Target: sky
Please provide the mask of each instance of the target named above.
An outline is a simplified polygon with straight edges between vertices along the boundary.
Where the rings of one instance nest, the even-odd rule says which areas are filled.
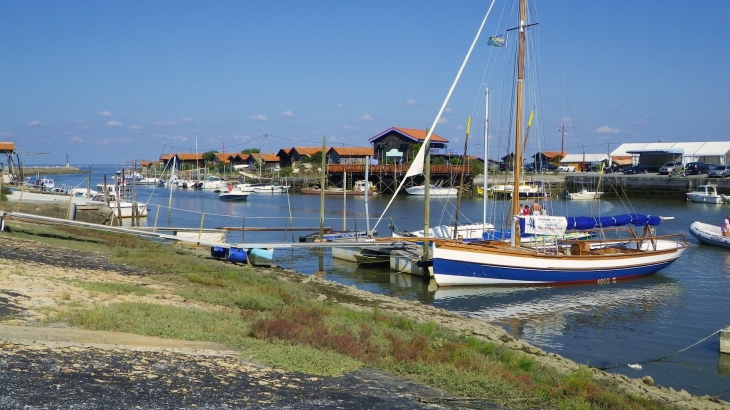
[[[368,139],[391,127],[430,128],[492,1],[471,0],[267,1],[2,1],[0,12],[0,141],[13,141],[24,164],[64,165],[67,155],[71,164],[128,164],[135,160],[153,160],[169,152],[236,152],[253,147],[269,153],[296,146],[340,146],[370,146]],[[552,1],[531,1],[528,34],[527,107],[536,110],[535,123],[529,134],[532,150],[605,153],[625,142],[730,141],[730,45],[730,26],[724,21],[730,13],[730,1],[620,0],[599,3],[576,0]],[[479,155],[483,150],[484,88],[490,88],[489,156],[497,159],[510,151],[513,95],[514,30],[507,37],[507,48],[488,46],[487,39],[516,26],[516,4],[497,0],[471,57],[435,130],[453,148],[464,147],[467,117],[474,118],[467,151]],[[564,123],[568,131],[563,140],[557,130]]]

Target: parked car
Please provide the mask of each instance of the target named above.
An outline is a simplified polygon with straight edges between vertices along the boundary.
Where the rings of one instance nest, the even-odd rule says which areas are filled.
[[[647,167],[643,165],[635,165],[624,168],[623,173],[626,174],[645,174],[649,171]]]
[[[689,162],[685,167],[685,175],[697,175],[706,174],[710,171],[708,165],[703,162]]]
[[[607,174],[610,173],[617,173],[622,172],[624,171],[624,167],[615,164],[607,168],[606,166],[603,171],[603,172]]]
[[[541,172],[546,173],[558,171],[558,167],[552,164],[548,163],[530,163],[524,167],[525,172]]]
[[[512,166],[506,163],[502,162],[499,165],[499,171],[506,172],[509,170],[510,171],[512,171]]]
[[[713,169],[709,171],[708,176],[709,177],[718,178],[722,178],[730,176],[730,166],[722,165],[718,165]]]
[[[558,167],[558,171],[563,172],[575,172],[575,166],[565,165]]]
[[[659,172],[657,172],[661,175],[668,175],[675,171],[674,170],[674,169],[683,166],[682,162],[668,162],[663,165],[663,166],[659,168]]]

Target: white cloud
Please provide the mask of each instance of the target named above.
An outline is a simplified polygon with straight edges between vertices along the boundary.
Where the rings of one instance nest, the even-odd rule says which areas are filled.
[[[280,114],[284,117],[293,117],[295,116],[293,112],[288,110]]]
[[[612,128],[608,126],[603,126],[596,129],[597,134],[598,133],[607,134],[615,134],[620,133],[620,130],[616,128]]]
[[[122,126],[122,123],[117,121],[110,121],[106,123],[106,126],[111,127],[118,127]]]
[[[344,108],[344,104],[340,103],[339,103],[334,106],[337,108]]]
[[[353,126],[348,125],[344,125],[343,128],[347,130],[355,130],[358,128]]]
[[[26,125],[33,127],[31,126],[37,126],[41,125],[41,122],[37,120],[34,120],[30,122]]]
[[[419,104],[414,100],[412,99],[407,99],[405,103],[406,106],[415,106]]]
[[[143,129],[143,126],[141,125],[130,125],[128,128],[132,130],[139,130]]]
[[[571,117],[565,117],[562,119],[561,126],[563,123],[566,127],[567,128],[573,127],[573,122]]]
[[[440,124],[447,124],[448,122],[448,120],[446,118],[443,117],[439,118],[439,119],[437,123]]]
[[[265,116],[260,114],[257,115],[255,115],[249,116],[249,119],[257,121],[261,121],[265,122],[270,120]]]
[[[367,114],[361,116],[361,120],[368,121],[373,121],[374,119],[371,115]]]
[[[129,137],[123,137],[118,140],[118,141],[124,143],[132,142],[133,140]]]
[[[152,134],[151,138],[167,140],[175,141],[179,141],[183,142],[188,141],[188,137],[180,135],[174,136],[169,135],[165,134]]]
[[[16,135],[16,133],[12,131],[1,131],[0,133],[0,137],[4,138],[8,137],[12,137]]]
[[[158,126],[172,126],[177,124],[177,122],[175,121],[157,121],[153,122],[153,125]]]
[[[113,117],[113,114],[109,111],[103,111],[101,112],[100,112],[99,116],[104,117]]]
[[[85,140],[82,135],[75,135],[70,138],[71,141],[78,142],[85,142]]]
[[[465,129],[465,127],[461,125],[458,125],[454,127],[454,130],[460,131],[464,131]]]
[[[97,144],[108,145],[111,143],[111,140],[107,138],[107,139],[98,140],[97,143]]]
[[[444,109],[444,113],[447,114],[453,114],[454,112],[453,108],[447,107]]]
[[[183,123],[190,123],[194,122],[194,120],[190,118],[186,117],[184,118],[182,118],[181,121]]]

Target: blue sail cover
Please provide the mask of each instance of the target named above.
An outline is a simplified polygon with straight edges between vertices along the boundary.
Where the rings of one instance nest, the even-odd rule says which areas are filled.
[[[632,224],[635,226],[646,226],[644,225],[656,226],[661,223],[661,217],[657,216],[638,214],[622,214],[622,215],[599,217],[589,217],[585,216],[575,217],[566,217],[567,223],[567,230],[585,230],[599,228],[604,228]],[[525,218],[520,218],[520,223],[521,231],[524,232],[525,228]]]

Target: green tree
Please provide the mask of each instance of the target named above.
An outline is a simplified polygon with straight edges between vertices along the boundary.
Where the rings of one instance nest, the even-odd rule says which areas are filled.
[[[310,156],[302,158],[301,163],[306,163],[321,164],[322,160],[322,151],[318,151]]]
[[[219,152],[215,150],[211,150],[204,153],[202,157],[205,162],[207,163],[211,163],[215,161],[216,159],[216,154]]]
[[[242,154],[254,154],[259,153],[262,151],[258,148],[248,148],[241,151]]]

